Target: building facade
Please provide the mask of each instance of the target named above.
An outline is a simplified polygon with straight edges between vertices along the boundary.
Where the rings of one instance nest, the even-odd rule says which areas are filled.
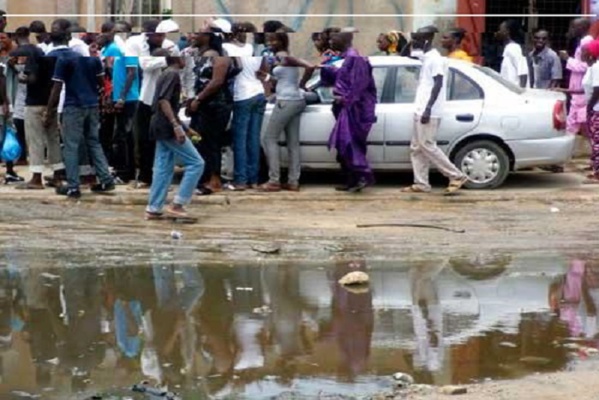
[[[97,31],[106,18],[90,15],[95,14],[160,14],[167,10],[175,14],[254,14],[243,19],[253,22],[259,28],[267,18],[259,15],[272,14],[291,15],[287,17],[275,17],[299,32],[294,35],[292,52],[304,56],[313,54],[310,34],[331,26],[354,26],[361,31],[356,37],[356,47],[369,54],[376,51],[376,38],[379,33],[395,30],[411,32],[421,26],[435,24],[442,30],[456,25],[465,28],[470,34],[465,44],[469,52],[475,55],[488,57],[492,52],[493,35],[502,19],[492,16],[502,14],[571,14],[585,12],[599,12],[591,4],[599,3],[591,0],[284,0],[82,0],[0,0],[0,7],[10,14],[86,14],[77,18],[80,24],[91,31]],[[564,34],[569,22],[569,18],[521,18],[523,29],[530,31],[540,25],[554,33],[556,45],[565,45]],[[199,29],[205,16],[193,17],[176,17],[182,30],[187,32]],[[9,30],[28,23],[33,19],[43,19],[49,23],[53,18],[11,17],[9,21]],[[135,26],[140,27],[143,18],[128,18]],[[430,15],[443,15],[461,14],[457,17],[436,17]],[[381,14],[396,15],[384,18]],[[374,18],[367,15],[379,15]]]

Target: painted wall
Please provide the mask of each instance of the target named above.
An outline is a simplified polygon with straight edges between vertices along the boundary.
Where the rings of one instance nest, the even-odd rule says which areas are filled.
[[[201,2],[188,0],[172,0],[174,13],[241,14],[398,14],[427,13],[456,13],[456,0],[266,0],[262,1],[252,0],[205,0]],[[416,19],[409,16],[380,18],[351,16],[335,17],[301,17],[277,18],[299,32],[294,35],[292,51],[296,54],[306,57],[314,53],[310,39],[310,34],[331,26],[355,26],[362,32],[356,36],[355,45],[364,53],[369,54],[376,51],[376,39],[379,33],[394,29],[410,33],[415,27],[434,22],[439,23],[441,27],[455,24],[455,19],[441,21],[434,19]],[[189,31],[201,26],[201,18],[194,20],[181,21],[182,28]],[[259,28],[266,18],[252,17],[248,18]]]
[[[88,14],[91,10],[95,8],[95,14],[105,14],[108,0],[5,0],[6,4],[5,10],[10,14]],[[54,18],[9,18],[8,30],[13,31],[20,26],[24,25],[28,26],[31,21],[35,19],[40,19],[47,23],[48,29],[51,22]],[[94,30],[98,30],[103,21],[100,18],[86,17],[77,18],[81,26]]]

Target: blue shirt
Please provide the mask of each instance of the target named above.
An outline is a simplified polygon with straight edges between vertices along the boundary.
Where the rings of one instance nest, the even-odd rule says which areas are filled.
[[[136,70],[134,80],[130,89],[126,95],[125,102],[135,102],[139,101],[140,95],[140,82],[138,70],[138,61],[137,57],[126,57],[117,44],[113,42],[102,51],[102,55],[105,57],[113,57],[114,59],[112,74],[113,94],[113,101],[119,101],[121,93],[126,83],[127,77],[127,69],[133,66]]]
[[[103,67],[99,58],[95,57],[85,57],[71,50],[62,52],[62,57],[57,59],[53,80],[61,82],[66,86],[64,106],[87,108],[99,106],[99,102],[98,77],[104,75]]]

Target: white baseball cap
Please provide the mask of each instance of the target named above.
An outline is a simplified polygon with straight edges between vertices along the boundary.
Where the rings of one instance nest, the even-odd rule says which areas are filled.
[[[179,25],[173,20],[172,19],[168,19],[160,22],[156,29],[156,33],[167,33],[178,32],[180,29]]]
[[[232,24],[228,21],[227,20],[222,18],[218,18],[211,21],[210,20],[209,26],[220,29],[222,32],[228,34],[232,32]]]

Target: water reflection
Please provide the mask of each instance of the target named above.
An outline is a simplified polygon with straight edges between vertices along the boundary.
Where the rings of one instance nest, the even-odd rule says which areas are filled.
[[[83,398],[96,393],[130,394],[128,387],[143,380],[192,396],[266,398],[292,389],[310,397],[323,391],[341,394],[371,393],[386,385],[384,378],[398,371],[411,373],[419,383],[462,383],[485,378],[514,378],[536,371],[563,369],[571,358],[571,350],[561,345],[567,338],[577,337],[586,346],[598,347],[599,264],[580,260],[524,260],[475,258],[432,261],[425,263],[398,263],[395,267],[370,265],[363,260],[311,267],[296,265],[234,267],[193,267],[156,263],[150,268],[78,268],[74,266],[40,266],[15,261],[0,270],[0,399],[19,393],[40,394],[49,399]],[[342,287],[337,282],[342,276],[356,270],[366,271],[372,279],[368,290]]]

